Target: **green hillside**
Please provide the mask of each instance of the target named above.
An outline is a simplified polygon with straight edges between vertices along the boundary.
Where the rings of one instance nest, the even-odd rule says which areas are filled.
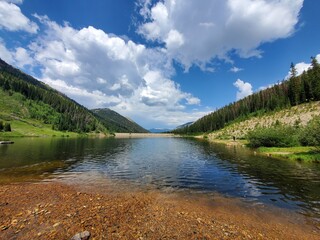
[[[289,108],[300,104],[312,102],[320,100],[320,66],[316,59],[312,57],[312,66],[309,70],[298,76],[293,64],[291,66],[291,77],[288,79],[267,89],[258,92],[236,102],[232,103],[209,114],[198,120],[189,126],[175,130],[174,132],[180,134],[208,133],[222,129],[235,122],[243,121],[253,117],[259,116],[264,114]]]
[[[225,140],[232,139],[234,135],[238,139],[245,139],[247,134],[251,131],[257,128],[269,128],[278,124],[295,127],[303,127],[307,125],[309,121],[318,116],[320,116],[320,101],[311,102],[302,104],[282,110],[265,113],[250,117],[244,120],[235,121],[229,124],[223,128],[219,130],[214,131],[207,135],[209,139],[218,139]]]
[[[27,100],[23,95],[19,93],[5,92],[0,88],[0,122],[4,123],[9,123],[11,127],[11,131],[9,132],[4,131],[0,132],[0,140],[5,137],[14,136],[76,136],[76,133],[68,132],[57,131],[52,129],[52,124],[48,124],[41,120],[33,118],[33,112],[40,108],[42,112],[46,112],[53,115],[49,115],[53,118],[57,116],[57,112],[54,111],[50,106],[32,101],[33,100]]]
[[[108,130],[109,129],[114,132],[127,133],[147,133],[148,131],[133,121],[129,119],[124,117],[116,112],[112,110],[107,108],[102,108],[104,109],[95,109],[91,110],[100,120],[105,126],[108,126]]]
[[[0,122],[4,123],[10,123],[11,128],[11,132],[1,132],[1,136],[13,135],[14,136],[45,136],[60,135],[76,133],[108,133],[107,128],[87,109],[64,95],[32,77],[9,65],[0,59]]]

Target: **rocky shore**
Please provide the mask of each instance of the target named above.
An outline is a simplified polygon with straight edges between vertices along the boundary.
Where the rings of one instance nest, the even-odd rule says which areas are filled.
[[[60,183],[20,183],[14,184],[0,185],[0,239],[71,239],[75,234],[90,231],[90,239],[319,239],[320,233],[316,226],[309,224],[303,219],[297,219],[293,216],[267,210],[262,207],[249,207],[240,201],[217,196],[210,199],[199,196],[191,196],[187,194],[167,193],[156,191],[111,191],[107,189],[91,188],[73,185],[67,185]]]

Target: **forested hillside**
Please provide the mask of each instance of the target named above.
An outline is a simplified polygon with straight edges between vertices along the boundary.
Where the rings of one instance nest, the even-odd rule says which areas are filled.
[[[90,111],[64,95],[32,77],[9,65],[0,59],[0,87],[3,97],[8,96],[14,97],[13,101],[16,106],[14,106],[10,109],[6,108],[7,113],[5,121],[12,119],[28,117],[39,121],[51,125],[53,130],[77,132],[91,132],[93,131],[104,132],[108,131]],[[2,104],[2,113],[4,114],[5,110],[4,108],[5,104]],[[7,102],[11,101],[8,97]]]
[[[126,118],[114,111],[110,109],[106,108],[102,109],[95,109],[91,110],[100,120],[109,129],[114,132],[127,133],[147,133],[148,131],[133,121],[130,120]]]
[[[182,134],[210,132],[221,129],[232,122],[237,121],[244,120],[251,116],[257,116],[262,113],[265,113],[283,109],[303,103],[320,100],[320,66],[316,59],[312,58],[311,68],[297,77],[297,71],[292,63],[290,72],[291,76],[289,79],[284,81],[269,88],[253,94],[243,99],[228,105],[216,111],[205,116],[189,126],[179,129],[177,129],[173,132]]]

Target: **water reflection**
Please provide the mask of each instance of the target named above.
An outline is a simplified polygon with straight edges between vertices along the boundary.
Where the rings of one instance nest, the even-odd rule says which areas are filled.
[[[259,156],[254,156],[251,151],[241,147],[232,147],[189,139],[175,138],[118,139],[67,139],[53,138],[43,139],[36,138],[32,139],[17,139],[15,145],[5,146],[0,146],[0,182],[55,178],[76,181],[86,174],[87,180],[101,184],[103,179],[110,179],[115,182],[119,180],[129,181],[141,187],[147,187],[182,189],[205,192],[218,192],[226,195],[239,197],[255,202],[270,203],[282,207],[295,209],[315,217],[320,217],[320,165],[278,160]]]

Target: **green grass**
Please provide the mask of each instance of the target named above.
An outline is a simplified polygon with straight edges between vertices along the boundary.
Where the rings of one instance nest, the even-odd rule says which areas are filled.
[[[313,147],[307,147],[300,146],[296,147],[288,147],[284,148],[274,147],[262,147],[258,148],[258,151],[264,153],[272,153],[281,152],[294,153],[298,153],[314,151],[316,149]]]
[[[303,161],[306,162],[311,162],[320,163],[320,152],[314,147],[304,147],[299,146],[299,147],[280,148],[274,147],[269,148],[265,147],[262,147],[258,148],[258,152],[272,157],[278,157],[293,160]]]
[[[45,124],[44,124],[39,121],[29,119],[25,119],[23,120],[14,120],[10,121],[12,131],[10,132],[0,132],[0,139],[6,139],[10,137],[77,137],[79,134],[71,132],[64,132],[52,130],[51,125]]]
[[[290,154],[286,156],[285,157],[292,160],[295,160],[309,162],[320,163],[320,154],[319,152],[315,152],[311,151],[312,152],[298,153],[294,154]]]

